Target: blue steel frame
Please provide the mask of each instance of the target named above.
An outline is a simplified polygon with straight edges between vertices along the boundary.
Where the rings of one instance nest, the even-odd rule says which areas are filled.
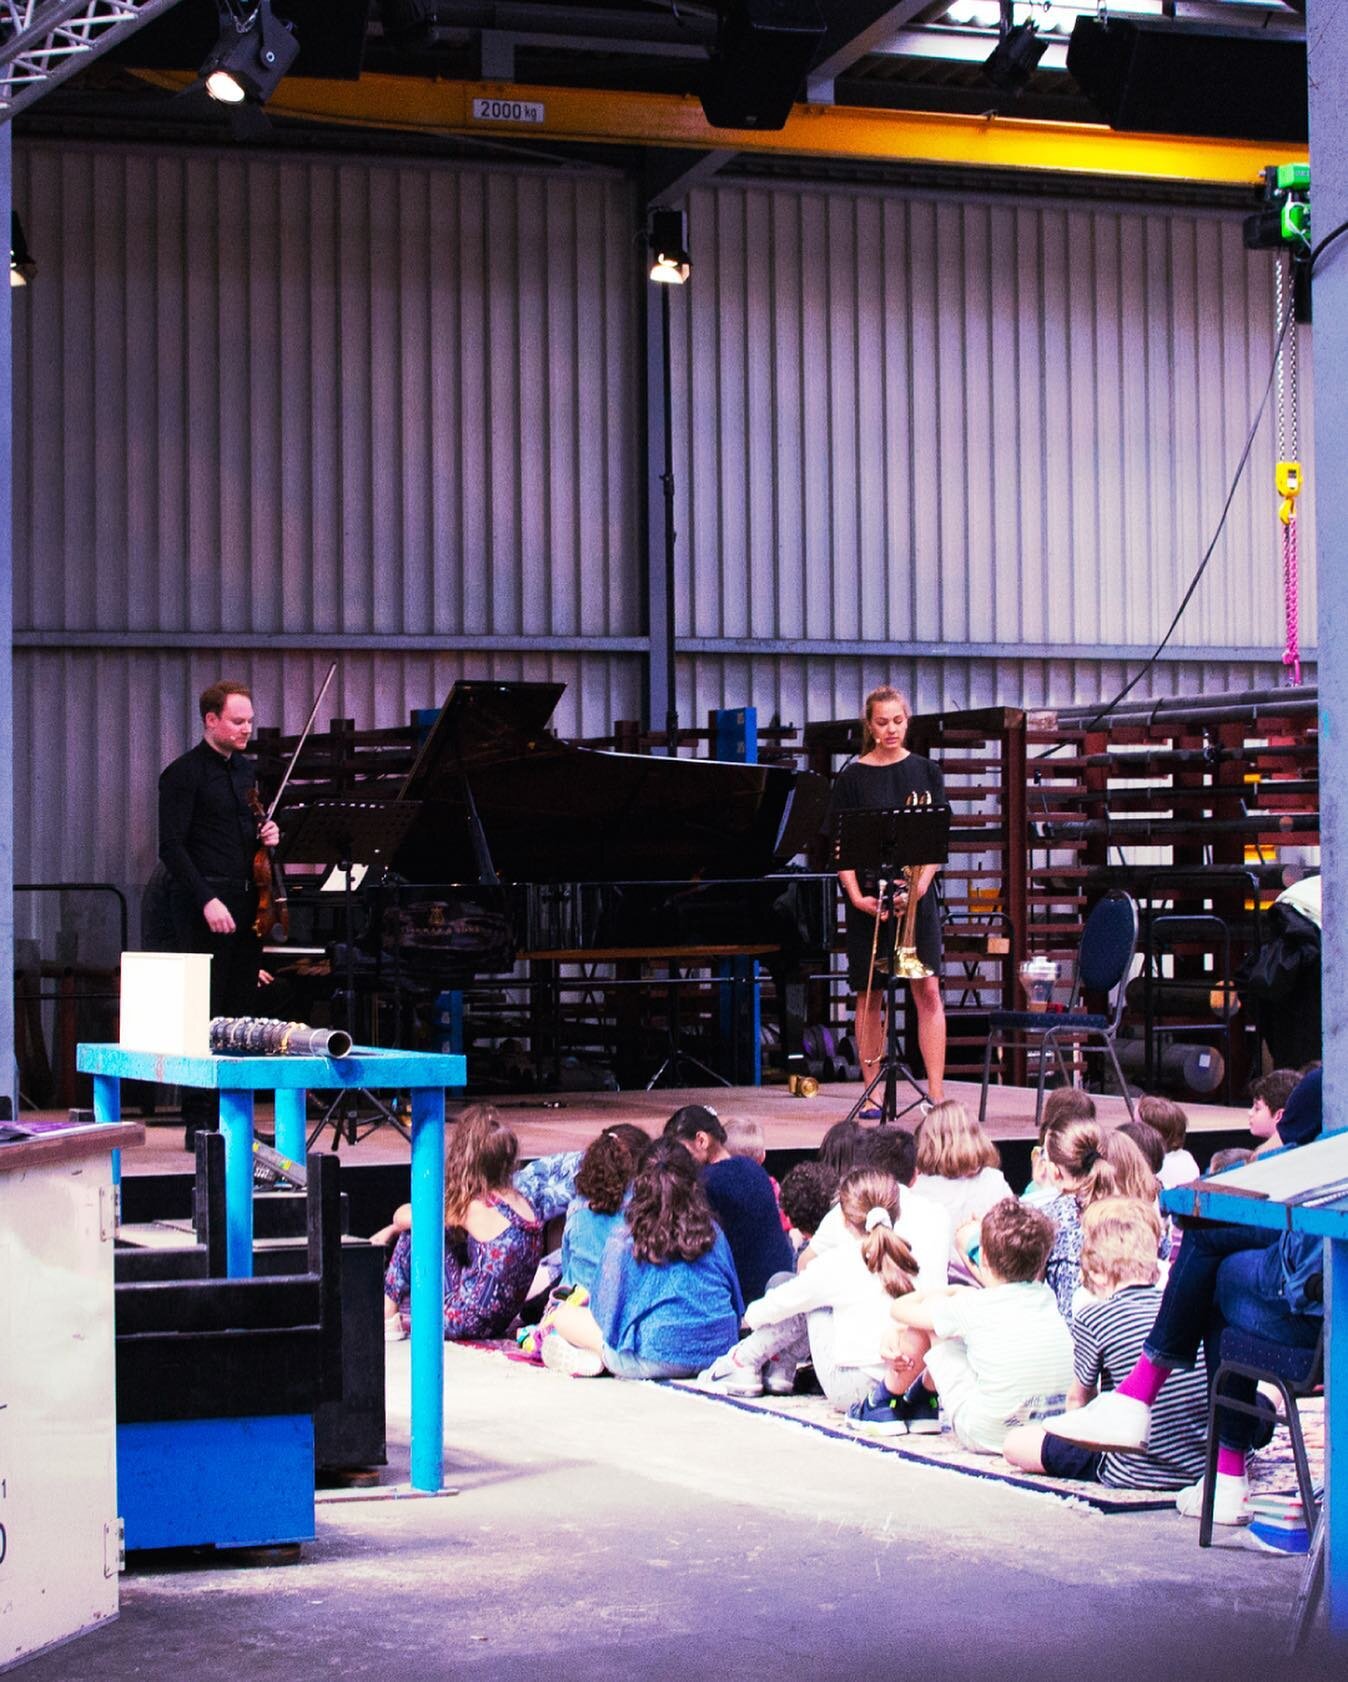
[[[127,1050],[111,1044],[81,1044],[77,1052],[78,1069],[93,1076],[95,1120],[110,1123],[120,1120],[120,1081],[130,1079],[216,1090],[220,1093],[220,1127],[226,1143],[227,1265],[229,1277],[251,1277],[253,1241],[253,1118],[255,1093],[269,1090],[275,1095],[276,1147],[281,1154],[301,1162],[305,1155],[305,1100],[309,1088],[397,1089],[411,1091],[412,1296],[411,1301],[411,1487],[437,1493],[443,1479],[444,1090],[465,1085],[466,1065],[463,1056],[358,1048],[347,1058],[171,1056]]]
[[[1326,1329],[1324,1364],[1326,1399],[1326,1493],[1324,1515],[1327,1566],[1325,1582],[1329,1629],[1338,1642],[1348,1639],[1348,1457],[1348,1324],[1334,1328],[1332,1316],[1336,1304],[1348,1304],[1348,1209],[1290,1207],[1283,1203],[1222,1192],[1215,1180],[1211,1190],[1190,1185],[1161,1193],[1161,1206],[1166,1212],[1268,1230],[1271,1242],[1287,1230],[1317,1235],[1327,1240],[1325,1309]],[[1345,1455],[1335,1454],[1336,1443],[1345,1449]]]

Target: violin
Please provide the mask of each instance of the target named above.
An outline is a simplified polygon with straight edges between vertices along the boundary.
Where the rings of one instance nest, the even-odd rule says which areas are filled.
[[[252,874],[257,893],[257,907],[252,926],[253,933],[263,942],[282,943],[288,939],[289,931],[288,901],[284,875],[276,858],[274,849],[260,844],[255,852],[252,865]],[[260,825],[267,821],[268,815],[255,788],[250,788],[248,796],[249,805]]]

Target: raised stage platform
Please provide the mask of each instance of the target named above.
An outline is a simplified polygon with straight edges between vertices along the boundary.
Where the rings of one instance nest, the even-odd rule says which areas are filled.
[[[657,1133],[673,1110],[686,1103],[707,1103],[721,1115],[752,1117],[761,1121],[770,1152],[803,1153],[815,1150],[827,1129],[845,1116],[861,1092],[858,1082],[824,1085],[813,1099],[797,1099],[780,1086],[673,1088],[596,1093],[502,1095],[490,1100],[510,1121],[526,1157],[584,1148],[603,1127],[628,1120]],[[164,1117],[147,1125],[146,1147],[126,1155],[123,1170],[127,1176],[187,1171],[190,1157],[182,1147],[181,1122]],[[1000,1146],[1034,1141],[1035,1090],[999,1086],[989,1096],[988,1131]],[[342,1143],[341,1156],[353,1167],[408,1163],[408,1146],[393,1126],[380,1126],[356,1145]],[[1248,1110],[1189,1102],[1186,1106],[1192,1134],[1248,1134]],[[1106,1123],[1119,1124],[1128,1118],[1123,1099],[1096,1096],[1097,1112]],[[980,1089],[975,1082],[949,1082],[947,1092],[976,1114]],[[269,1110],[259,1103],[257,1120],[264,1135],[270,1132]],[[913,1128],[919,1115],[915,1109],[900,1124]],[[332,1135],[329,1127],[314,1148],[329,1145]]]

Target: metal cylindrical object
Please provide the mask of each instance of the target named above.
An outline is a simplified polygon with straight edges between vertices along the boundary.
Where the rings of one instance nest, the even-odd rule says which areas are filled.
[[[210,1021],[210,1049],[215,1053],[238,1055],[314,1055],[341,1058],[349,1054],[352,1048],[351,1036],[344,1029],[314,1028],[304,1023],[250,1016],[246,1017],[216,1017]]]
[[[1160,1045],[1157,1059],[1159,1076],[1165,1083],[1175,1085],[1196,1096],[1206,1096],[1214,1092],[1222,1085],[1225,1075],[1225,1058],[1217,1046],[1173,1041]],[[1121,1067],[1130,1075],[1140,1075],[1145,1066],[1145,1047],[1141,1041],[1120,1041],[1117,1046]]]

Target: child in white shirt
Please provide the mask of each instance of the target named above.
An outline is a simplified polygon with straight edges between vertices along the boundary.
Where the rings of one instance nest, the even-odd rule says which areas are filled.
[[[981,1222],[980,1275],[988,1282],[985,1289],[953,1286],[937,1292],[914,1293],[891,1304],[892,1327],[884,1347],[888,1367],[883,1385],[849,1412],[849,1425],[867,1434],[918,1434],[940,1429],[940,1408],[944,1408],[962,1445],[979,1453],[999,1453],[1010,1427],[1052,1414],[1073,1380],[1073,1342],[1042,1275],[1055,1237],[1051,1221],[1041,1213],[1010,1197],[992,1208]]]
[[[871,1167],[850,1172],[839,1185],[839,1207],[844,1224],[844,1240],[818,1256],[801,1273],[780,1275],[761,1298],[748,1305],[743,1319],[752,1332],[700,1376],[704,1385],[738,1396],[791,1393],[798,1365],[810,1360],[826,1397],[841,1410],[868,1393],[884,1371],[879,1346],[888,1326],[891,1299],[913,1290],[917,1268],[910,1249],[894,1229],[899,1213],[900,1188],[893,1176]]]

